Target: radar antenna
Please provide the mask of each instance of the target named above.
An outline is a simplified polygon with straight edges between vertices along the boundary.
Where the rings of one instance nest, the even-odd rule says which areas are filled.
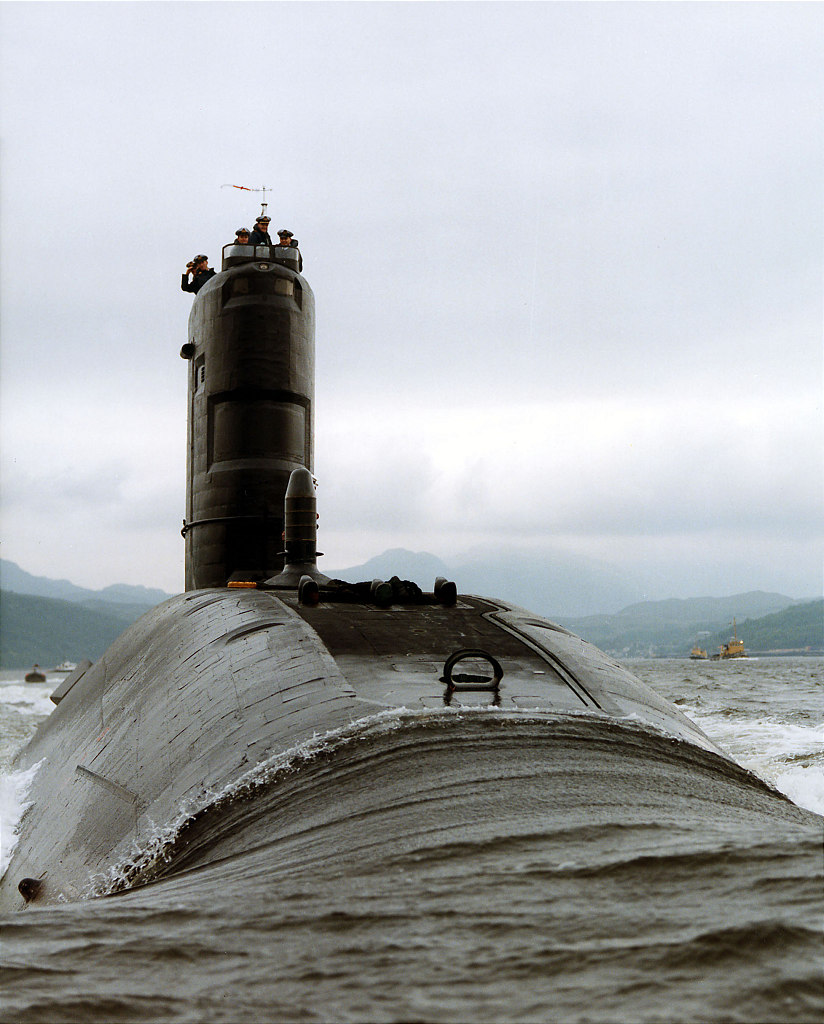
[[[266,193],[272,191],[271,188],[264,186],[260,188],[252,188],[244,186],[231,184],[225,184],[220,187],[232,187],[241,190],[256,192],[262,192],[263,196],[260,216],[263,217],[266,213],[266,209],[268,204],[265,200]]]

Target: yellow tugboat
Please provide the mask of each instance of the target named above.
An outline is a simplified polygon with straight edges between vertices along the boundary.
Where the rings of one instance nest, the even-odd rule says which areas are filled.
[[[747,657],[744,647],[743,641],[737,637],[737,632],[736,621],[734,617],[733,623],[734,627],[734,637],[727,643],[720,646],[718,655],[713,655],[713,660],[722,660]]]
[[[703,660],[708,658],[708,654],[706,650],[700,647],[697,644],[693,646],[690,656],[690,660]]]

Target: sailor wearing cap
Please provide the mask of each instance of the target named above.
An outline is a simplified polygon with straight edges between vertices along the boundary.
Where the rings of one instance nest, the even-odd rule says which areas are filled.
[[[250,234],[249,229],[242,227],[236,231],[236,235],[234,244],[239,244],[244,245],[249,244]]]
[[[250,238],[250,244],[257,245],[272,245],[272,241],[268,231],[270,218],[264,215],[256,218],[255,227],[252,232]]]
[[[293,233],[287,229],[282,229],[278,231],[279,241],[278,245],[287,247],[298,248],[298,241],[293,237]],[[302,271],[302,256],[299,255],[299,271]]]
[[[203,254],[198,254],[187,264],[186,269],[182,276],[181,285],[182,290],[196,294],[205,283],[215,275],[216,271],[208,266],[208,257]],[[188,281],[191,274],[192,280]]]

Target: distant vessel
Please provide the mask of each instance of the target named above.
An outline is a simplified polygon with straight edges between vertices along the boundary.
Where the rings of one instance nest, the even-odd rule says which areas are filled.
[[[76,664],[68,660],[64,660],[51,671],[58,673],[71,673],[77,668]]]
[[[735,617],[733,621],[734,629],[734,636],[728,643],[720,645],[719,653],[713,656],[713,660],[722,660],[747,657],[745,650],[743,641],[737,637],[737,630]]]
[[[696,643],[693,647],[690,654],[690,660],[703,660],[708,658],[708,654],[706,650],[699,647]]]
[[[40,668],[36,662],[31,671],[24,676],[26,682],[41,683],[46,681],[46,675]]]

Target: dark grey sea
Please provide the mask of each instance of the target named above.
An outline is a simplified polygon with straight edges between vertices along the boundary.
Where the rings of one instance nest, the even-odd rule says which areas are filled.
[[[463,715],[439,713],[368,723],[344,742],[317,743],[253,792],[225,801],[165,841],[162,868],[175,874],[109,896],[2,916],[0,1018],[6,1022],[509,1021],[606,1022],[821,1021],[824,1017],[824,659],[820,658],[761,658],[731,663],[637,660],[628,667],[692,718],[739,763],[720,768],[713,755],[626,722],[606,728],[581,716],[556,721],[484,711]],[[12,758],[51,706],[46,697],[56,683],[24,684],[20,672],[0,676],[0,764],[5,858],[25,799],[25,780],[12,771]],[[233,849],[234,836],[243,831],[245,853]],[[653,788],[667,800],[644,801]]]

